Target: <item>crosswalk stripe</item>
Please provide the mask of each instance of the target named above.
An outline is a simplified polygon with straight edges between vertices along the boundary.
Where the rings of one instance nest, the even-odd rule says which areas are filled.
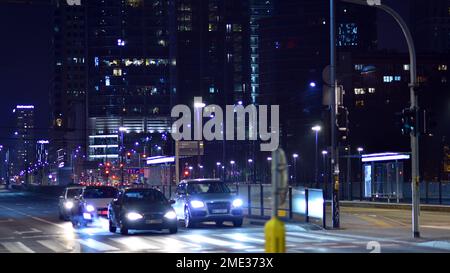
[[[90,239],[79,239],[78,241],[79,243],[88,247],[94,249],[98,251],[115,251],[120,250],[117,248],[104,243],[97,241],[93,239],[89,238]]]
[[[215,236],[217,236],[241,242],[252,242],[256,243],[263,244],[266,242],[264,241],[266,240],[262,239],[251,237],[248,235],[241,233],[235,233],[233,234],[219,234]]]
[[[200,250],[203,247],[201,245],[184,241],[173,238],[158,238],[158,240],[155,238],[151,238],[145,237],[146,240],[157,241],[162,244],[162,248],[166,251],[175,251],[187,248],[191,250],[196,249]]]
[[[148,249],[158,249],[159,247],[148,243],[147,241],[142,238],[133,237],[129,238],[110,238],[110,240],[112,240],[126,246],[128,248],[133,251],[138,251]]]
[[[21,242],[3,242],[5,243],[1,243],[9,252],[16,253],[33,253],[35,252]]]
[[[210,244],[219,246],[224,247],[230,247],[234,249],[242,249],[253,248],[253,246],[243,245],[245,244],[232,242],[216,239],[201,235],[191,234],[193,235],[185,235],[184,237],[189,240],[195,242]]]
[[[57,253],[70,251],[68,250],[71,250],[65,246],[61,243],[55,240],[38,240],[37,242],[47,248]]]
[[[295,232],[286,232],[287,235],[292,236],[312,239],[316,241],[334,241],[338,242],[349,241],[353,241],[353,239],[338,237],[339,238],[334,237],[321,235],[316,233],[316,234],[301,233]]]
[[[309,238],[309,239],[302,238],[298,238],[290,236],[286,236],[285,239],[286,242],[289,243],[305,243],[317,241],[318,240],[313,240]],[[265,235],[263,234],[255,234],[251,236],[262,238],[264,238]]]

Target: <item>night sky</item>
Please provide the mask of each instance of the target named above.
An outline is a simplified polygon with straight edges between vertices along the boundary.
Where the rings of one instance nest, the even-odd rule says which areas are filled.
[[[38,5],[26,5],[0,4],[0,59],[2,63],[0,67],[0,78],[2,99],[0,101],[0,144],[5,143],[13,132],[12,125],[12,109],[17,104],[34,104],[36,108],[36,128],[49,128],[49,94],[51,79],[51,44],[52,26],[50,6]],[[380,48],[388,48],[402,51],[406,50],[404,39],[393,39],[390,37],[402,37],[399,29],[395,25],[395,21],[384,14],[380,14],[378,34]],[[385,3],[390,5],[400,12],[405,18],[409,21],[407,0],[400,4],[394,0],[386,0]],[[35,133],[40,135],[48,133],[44,130],[39,130]]]

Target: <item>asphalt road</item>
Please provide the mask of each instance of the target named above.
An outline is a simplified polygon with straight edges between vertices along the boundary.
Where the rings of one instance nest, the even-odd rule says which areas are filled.
[[[50,253],[71,252],[75,253],[86,252],[171,252],[183,253],[190,252],[226,252],[257,253],[264,252],[264,234],[262,225],[252,224],[247,219],[242,228],[234,228],[230,226],[218,227],[206,224],[197,228],[188,230],[180,227],[178,234],[170,235],[164,232],[134,232],[127,236],[108,232],[105,220],[95,227],[91,227],[80,230],[74,230],[69,222],[59,221],[57,213],[57,199],[30,193],[6,191],[0,189],[0,253]],[[286,224],[286,247],[288,252],[364,252],[450,252],[450,245],[441,236],[439,240],[412,240],[404,239],[400,236],[388,236],[365,234],[358,232],[352,233],[348,227],[341,230],[316,230],[300,224]]]

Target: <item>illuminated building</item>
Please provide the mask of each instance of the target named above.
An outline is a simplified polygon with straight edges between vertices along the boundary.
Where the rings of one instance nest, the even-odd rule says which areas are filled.
[[[35,162],[35,158],[34,123],[34,105],[17,105],[13,110],[15,121],[15,128],[13,133],[14,143],[14,147],[13,154],[11,162],[12,166],[12,176],[22,176],[24,180],[28,172],[28,168]]]

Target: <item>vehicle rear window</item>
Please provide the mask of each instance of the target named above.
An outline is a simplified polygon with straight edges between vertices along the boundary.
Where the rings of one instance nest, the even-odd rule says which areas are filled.
[[[114,188],[102,187],[104,188],[86,188],[83,194],[83,197],[86,198],[92,199],[109,198],[115,198],[117,195],[117,190]]]
[[[198,194],[217,193],[229,193],[231,192],[227,185],[223,183],[219,182],[202,182],[198,183],[189,183],[187,187],[187,192],[190,194]]]
[[[162,193],[156,190],[150,190],[148,191],[131,191],[125,192],[124,197],[124,201],[127,202],[135,202],[154,203],[165,203],[168,201],[167,200]]]

